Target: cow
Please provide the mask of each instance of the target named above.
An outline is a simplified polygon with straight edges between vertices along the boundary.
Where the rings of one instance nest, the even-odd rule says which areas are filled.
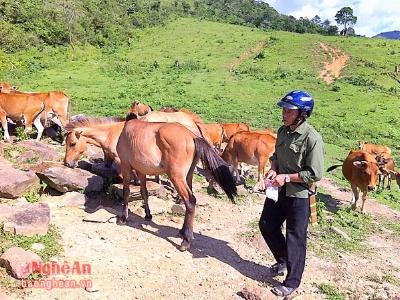
[[[217,149],[221,149],[221,145],[223,136],[223,129],[221,125],[222,124],[214,123],[207,124],[203,123],[197,123],[197,125],[201,132],[204,138],[212,145]]]
[[[44,121],[46,128],[48,125],[48,118],[49,114],[54,114],[59,120],[64,128],[68,122],[70,113],[70,104],[69,97],[62,92],[58,91],[46,92],[25,92],[17,91],[15,87],[11,87],[11,85],[3,81],[0,85],[0,92],[7,94],[23,94],[27,95],[32,96],[40,100],[45,105]]]
[[[11,86],[9,83],[5,82],[0,82],[0,93],[10,93],[16,91],[17,91],[17,87],[15,86]]]
[[[235,133],[243,131],[249,131],[249,126],[243,123],[224,123],[223,122],[222,127],[224,131],[223,136],[223,142],[228,142],[229,140]]]
[[[254,186],[253,191],[256,191],[260,185],[263,186],[263,181],[265,169],[270,157],[273,153],[275,148],[276,139],[277,138],[270,134],[247,131],[243,131],[235,134],[230,138],[228,143],[222,154],[222,158],[230,165],[233,167],[233,170],[236,175],[236,182],[240,181],[240,178],[238,170],[238,166],[239,162],[243,162],[247,164],[258,166],[258,180],[256,185]]]
[[[361,140],[362,141],[358,141],[359,147],[359,149],[367,152],[373,155],[378,155],[382,153],[386,153],[390,155],[391,155],[391,149],[388,147],[384,145],[375,144],[371,144]]]
[[[391,156],[386,153],[382,153],[378,155],[377,154],[376,158],[380,172],[379,177],[379,181],[378,188],[384,189],[385,181],[385,177],[388,180],[387,189],[391,190],[391,183],[392,179],[396,177],[395,168],[395,162]]]
[[[0,93],[0,118],[1,122],[4,132],[4,140],[9,140],[10,138],[8,130],[7,117],[15,121],[20,121],[24,119],[25,123],[25,130],[29,132],[32,128],[32,122],[38,130],[38,132],[36,140],[39,141],[44,129],[42,123],[41,125],[40,116],[44,111],[45,107],[42,101],[36,97],[29,94],[13,94],[15,93],[6,94]]]
[[[363,192],[362,193],[362,203],[361,212],[364,212],[364,207],[367,196],[368,191],[374,190],[378,182],[379,168],[378,164],[374,156],[367,152],[362,150],[351,150],[347,157],[341,165],[335,165],[328,168],[327,171],[328,172],[342,165],[342,172],[345,178],[350,182],[351,186],[354,196],[354,203],[352,204],[352,208],[354,211],[357,207],[357,202],[359,198],[359,191]]]

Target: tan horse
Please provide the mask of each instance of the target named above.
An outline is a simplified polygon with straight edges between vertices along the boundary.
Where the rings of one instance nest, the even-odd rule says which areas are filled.
[[[153,111],[139,118],[140,120],[148,122],[168,122],[166,123],[176,122],[182,124],[195,134],[201,137],[201,133],[198,127],[190,115],[186,113],[182,112],[173,112],[169,113],[165,112]],[[127,119],[125,120],[137,119],[137,115],[131,108],[128,112]]]
[[[178,193],[184,201],[186,210],[183,228],[178,232],[184,237],[179,250],[184,251],[190,248],[190,242],[192,238],[196,199],[192,191],[192,184],[193,172],[200,157],[204,166],[211,171],[216,181],[232,201],[236,193],[236,187],[227,165],[208,144],[204,138],[198,137],[185,127],[177,123],[151,123],[138,120],[131,120],[126,122],[118,141],[117,151],[121,161],[121,170],[123,178],[123,194],[124,202],[122,215],[117,218],[117,224],[125,224],[128,217],[129,186],[132,168],[136,171],[140,180],[140,190],[145,206],[146,219],[150,220],[152,218],[148,204],[148,192],[146,186],[146,175],[154,175],[167,174]]]
[[[64,160],[64,164],[69,167],[74,168],[82,154],[87,150],[87,143],[96,145],[102,148],[104,155],[104,162],[107,167],[111,167],[112,162],[115,162],[117,169],[120,175],[120,161],[116,149],[117,142],[124,126],[124,118],[111,117],[113,118],[81,118],[67,125],[66,150]]]
[[[221,157],[229,164],[233,166],[233,170],[236,175],[237,183],[240,179],[238,168],[238,164],[241,162],[252,165],[258,166],[258,180],[253,189],[255,192],[260,186],[263,186],[263,181],[266,164],[267,165],[269,158],[273,153],[275,148],[276,138],[274,135],[265,133],[243,131],[235,134],[231,137]]]
[[[140,101],[134,100],[131,105],[129,112],[130,113],[136,115],[136,118],[138,118],[147,114],[152,111],[153,111],[153,108],[149,105],[138,102]]]

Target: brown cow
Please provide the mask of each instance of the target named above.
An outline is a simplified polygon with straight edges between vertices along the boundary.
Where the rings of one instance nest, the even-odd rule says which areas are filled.
[[[7,117],[13,120],[19,121],[23,119],[25,120],[25,130],[29,132],[32,128],[32,122],[38,130],[36,141],[40,140],[43,130],[44,129],[40,121],[40,115],[44,110],[44,104],[37,97],[26,94],[13,94],[15,93],[6,94],[0,93],[0,118],[2,126],[4,130],[4,139],[7,140],[10,138],[8,130]]]
[[[47,92],[25,92],[17,91],[16,87],[12,87],[7,82],[2,82],[0,85],[0,93],[24,94],[35,97],[41,101],[42,101],[45,107],[44,121],[46,127],[48,122],[47,122],[49,114],[53,114],[60,120],[61,124],[64,128],[68,122],[69,117],[70,103],[69,98],[62,92],[57,91]]]
[[[374,190],[377,184],[379,171],[378,164],[374,156],[367,152],[362,150],[351,150],[347,157],[342,165],[336,165],[332,166],[327,169],[328,172],[338,167],[338,166],[342,166],[342,171],[345,178],[350,182],[351,186],[354,196],[354,202],[352,205],[352,209],[356,209],[359,196],[359,189],[362,193],[362,204],[361,211],[364,212],[364,206],[368,191]]]
[[[17,91],[17,87],[15,86],[11,86],[9,83],[5,82],[0,82],[0,93],[10,93],[16,91]]]
[[[243,162],[247,164],[258,166],[258,181],[253,190],[256,191],[258,187],[263,185],[264,171],[270,157],[273,153],[275,148],[276,139],[273,135],[261,133],[244,131],[235,134],[231,137],[222,155],[222,158],[233,167],[238,182],[240,179],[238,169],[238,163]]]
[[[386,153],[390,155],[391,153],[391,149],[384,145],[374,144],[367,143],[364,141],[358,141],[359,147],[359,149],[367,152],[373,155],[378,155],[382,153]]]
[[[201,123],[197,123],[197,125],[201,132],[203,136],[210,144],[214,145],[217,149],[221,149],[221,146],[223,134],[223,129],[221,125],[222,124],[215,123],[207,124]]]
[[[249,131],[249,126],[243,123],[223,123],[222,126],[224,131],[223,138],[223,142],[228,142],[229,140],[235,133],[243,131]]]

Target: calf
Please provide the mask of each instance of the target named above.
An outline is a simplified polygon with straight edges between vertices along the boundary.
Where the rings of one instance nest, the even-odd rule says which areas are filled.
[[[235,133],[243,131],[249,131],[249,126],[243,123],[223,123],[222,126],[224,132],[223,135],[223,142],[228,142],[229,140]]]
[[[253,190],[257,190],[260,185],[263,186],[264,170],[268,162],[269,158],[273,153],[275,148],[276,138],[270,134],[255,132],[244,131],[236,133],[232,136],[223,152],[222,157],[226,162],[232,166],[234,171],[236,174],[236,180],[239,181],[240,177],[238,171],[238,163],[243,162],[252,165],[258,166],[258,180]]]
[[[342,171],[345,178],[350,182],[351,186],[354,196],[354,202],[352,205],[352,209],[356,209],[359,196],[359,191],[363,192],[362,197],[362,204],[361,211],[364,212],[364,206],[368,191],[374,190],[377,184],[379,171],[378,164],[374,156],[367,152],[362,150],[351,150],[347,157],[342,165],[336,165],[332,166],[328,168],[328,172],[340,166],[342,166]]]
[[[386,177],[388,181],[387,189],[391,190],[391,183],[392,179],[396,177],[395,168],[395,162],[387,153],[383,153],[376,156],[376,158],[380,172],[379,177],[379,181],[378,188],[384,189],[385,181]]]
[[[386,153],[390,155],[391,153],[391,149],[385,145],[373,144],[367,143],[364,141],[358,141],[359,147],[359,149],[367,152],[373,155],[378,155],[382,153]]]

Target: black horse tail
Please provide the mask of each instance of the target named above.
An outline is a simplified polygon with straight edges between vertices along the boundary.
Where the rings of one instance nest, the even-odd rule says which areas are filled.
[[[340,166],[342,166],[342,164],[338,164],[340,165],[334,165],[328,168],[326,171],[329,172],[335,169]]]
[[[205,139],[200,137],[194,138],[195,147],[197,154],[200,158],[203,164],[206,169],[210,170],[213,176],[216,181],[224,191],[230,200],[233,202],[235,196],[237,196],[237,189],[232,175],[227,164],[217,153],[209,144]]]

